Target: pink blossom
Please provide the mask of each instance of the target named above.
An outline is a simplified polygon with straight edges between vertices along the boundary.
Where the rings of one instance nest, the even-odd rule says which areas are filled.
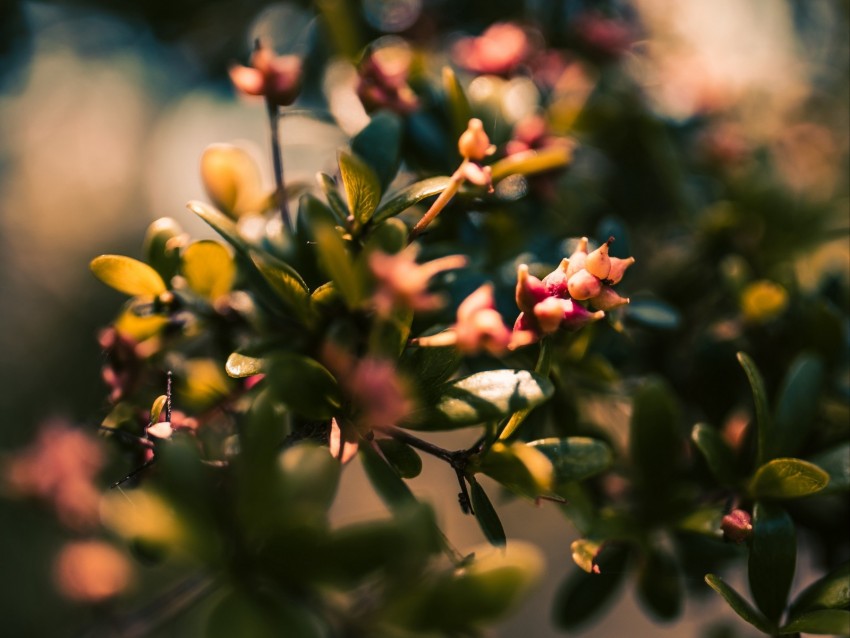
[[[492,25],[479,36],[462,38],[453,46],[452,57],[458,65],[475,73],[501,75],[509,75],[520,65],[526,61],[531,51],[531,45],[527,33],[520,27],[511,23],[497,23]]]
[[[299,94],[301,89],[302,62],[299,57],[292,55],[277,56],[270,48],[260,45],[253,53],[251,59],[251,66],[234,65],[229,71],[231,79],[237,89],[249,95],[263,96],[272,104],[279,106],[287,106],[293,103]]]

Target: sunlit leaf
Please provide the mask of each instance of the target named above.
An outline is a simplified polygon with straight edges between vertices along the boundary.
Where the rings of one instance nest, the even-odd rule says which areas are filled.
[[[340,294],[349,308],[356,308],[360,303],[363,297],[363,287],[344,242],[335,228],[325,224],[320,224],[313,228],[322,267],[334,282],[336,291]]]
[[[382,202],[373,215],[373,221],[376,223],[399,214],[414,205],[429,197],[439,195],[450,184],[450,177],[440,176],[426,179],[412,184],[396,192],[389,195],[386,201]]]
[[[826,609],[805,613],[793,619],[779,630],[779,634],[783,635],[804,633],[808,634],[846,636],[850,636],[850,610]]]
[[[757,501],[754,508],[753,526],[748,565],[748,576],[753,597],[760,611],[773,623],[778,623],[785,608],[796,565],[796,536],[793,522],[788,514],[781,507]]]
[[[819,492],[825,488],[829,482],[829,475],[816,465],[800,459],[788,458],[782,458],[773,460],[759,467],[749,485],[749,491],[755,498],[776,499],[798,498]]]
[[[551,492],[553,485],[553,462],[540,451],[522,442],[508,443],[496,442],[471,469],[482,472],[515,492],[532,498]]]
[[[723,597],[732,609],[743,619],[764,633],[769,634],[775,634],[775,626],[768,620],[748,602],[735,590],[720,577],[713,574],[707,574],[704,579],[708,585]]]
[[[247,242],[242,238],[234,221],[219,211],[202,202],[196,201],[190,201],[187,205],[188,208],[202,219],[208,224],[235,248],[242,251],[247,254],[248,246]]]
[[[281,301],[303,321],[310,322],[312,315],[309,293],[306,284],[297,272],[287,264],[267,254],[251,251],[250,256],[253,264]]]
[[[488,541],[495,546],[505,546],[507,542],[506,536],[500,519],[490,500],[485,492],[478,482],[474,478],[470,478],[470,495],[473,511],[481,529]]]
[[[349,215],[348,207],[340,194],[335,181],[332,177],[324,173],[318,173],[317,178],[328,201],[331,210],[336,216],[336,223],[342,224],[345,223]]]
[[[248,356],[235,352],[229,355],[225,365],[225,369],[228,375],[234,378],[242,378],[262,373],[264,364],[262,359]]]
[[[230,393],[230,382],[224,371],[220,362],[206,358],[190,359],[184,364],[182,373],[176,376],[178,396],[183,406],[199,410],[203,410],[220,401]]]
[[[153,403],[151,408],[150,415],[150,422],[154,423],[158,422],[161,414],[167,403],[168,399],[167,395],[160,395]]]
[[[158,272],[148,265],[135,259],[119,255],[102,255],[91,261],[90,267],[94,275],[108,286],[126,294],[136,296],[142,295],[156,297],[168,289]]]
[[[601,440],[584,437],[569,437],[561,439],[553,438],[542,439],[530,442],[528,446],[543,453],[552,462],[556,486],[562,486],[573,481],[583,480],[601,472],[610,467],[613,460],[613,455],[609,446]]]
[[[581,538],[576,540],[571,543],[570,548],[573,560],[577,566],[587,573],[594,573],[595,562],[604,542],[596,539]]]
[[[209,197],[218,208],[234,217],[238,217],[244,214],[262,212],[267,197],[262,188],[262,182],[259,168],[253,157],[244,149],[228,144],[218,143],[207,147],[201,156],[200,169],[202,182]]]
[[[381,187],[378,178],[369,166],[356,157],[343,152],[340,152],[339,159],[340,172],[349,207],[356,221],[361,224],[368,222],[374,212],[381,198]]]
[[[195,293],[211,302],[228,293],[232,287],[236,274],[236,269],[232,256],[225,247],[215,241],[207,240],[201,240],[191,244],[182,252],[182,260],[181,271],[189,286]]]
[[[572,152],[570,148],[565,146],[559,146],[533,151],[528,151],[511,155],[494,163],[492,167],[492,180],[497,182],[510,175],[531,175],[565,167],[569,164],[572,158]]]

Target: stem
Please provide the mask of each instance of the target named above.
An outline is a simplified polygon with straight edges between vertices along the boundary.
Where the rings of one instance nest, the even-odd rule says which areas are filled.
[[[443,192],[441,193],[428,210],[412,229],[408,236],[408,243],[410,243],[418,237],[424,230],[437,216],[454,196],[458,191],[464,180],[462,170],[469,161],[468,159],[464,159],[460,166],[452,175],[449,183]]]
[[[283,171],[283,165],[281,147],[279,136],[279,107],[268,99],[266,99],[266,106],[269,119],[271,146],[276,187],[276,198],[278,202],[281,218],[286,230],[291,233],[293,229],[291,219],[289,214],[286,194],[284,186]]]
[[[457,460],[457,454],[421,439],[401,429],[394,426],[384,426],[375,429],[387,435],[412,447],[428,454],[436,457],[450,464],[454,467]]]
[[[539,374],[546,376],[549,372],[551,367],[551,348],[549,340],[545,338],[540,341],[540,350],[537,363],[534,371]],[[512,415],[502,430],[498,438],[504,440],[509,438],[530,413],[533,409],[524,409],[516,412]]]

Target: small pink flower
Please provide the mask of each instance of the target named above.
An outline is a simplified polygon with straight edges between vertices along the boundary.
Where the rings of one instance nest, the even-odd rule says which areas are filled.
[[[500,75],[508,75],[515,71],[528,57],[531,51],[531,44],[527,33],[520,27],[511,23],[497,23],[492,25],[479,36],[462,38],[453,46],[452,57],[458,65],[474,73]]]
[[[587,12],[578,18],[574,23],[576,33],[586,46],[599,55],[611,59],[616,59],[620,57],[631,47],[634,37],[632,30],[626,22],[615,18],[610,18],[596,12]]]
[[[111,327],[101,331],[98,336],[99,344],[104,351],[107,362],[101,370],[102,378],[110,390],[109,397],[111,402],[116,403],[134,392],[141,380],[142,370],[142,358],[139,352],[139,344],[131,338],[120,333],[115,328]]]
[[[451,255],[421,264],[416,263],[417,248],[413,245],[397,254],[390,255],[377,251],[370,254],[368,263],[378,285],[373,297],[374,306],[379,315],[388,317],[396,307],[406,307],[416,311],[431,311],[442,307],[444,302],[441,295],[428,292],[429,280],[435,275],[443,271],[465,267],[468,261],[463,255]]]
[[[234,65],[229,71],[231,79],[236,88],[249,95],[263,96],[272,104],[279,106],[287,106],[293,103],[301,91],[302,60],[297,56],[293,55],[276,56],[272,49],[260,44],[251,56],[251,66]]]
[[[724,539],[739,544],[749,539],[752,534],[753,527],[751,521],[751,516],[747,511],[740,509],[735,509],[722,518],[721,525]]]
[[[96,540],[73,541],[65,545],[59,553],[54,566],[54,578],[56,586],[65,597],[82,602],[95,603],[111,598],[124,591],[131,584],[133,572],[131,564],[125,556],[111,545],[105,542]]]
[[[360,64],[358,69],[359,77],[357,94],[367,112],[372,113],[383,108],[404,116],[415,111],[419,106],[418,98],[407,83],[411,61],[410,53],[397,47],[385,47],[371,52]]]

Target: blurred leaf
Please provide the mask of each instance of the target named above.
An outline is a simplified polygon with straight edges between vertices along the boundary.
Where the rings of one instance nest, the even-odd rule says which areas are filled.
[[[306,284],[297,272],[287,264],[267,254],[251,251],[250,256],[254,265],[271,287],[281,301],[303,321],[308,322],[312,319],[309,292]]]
[[[596,574],[575,570],[556,591],[553,607],[553,620],[556,626],[565,631],[574,631],[588,622],[609,603],[613,601],[620,585],[626,576],[625,568],[628,555],[624,547],[620,546],[604,553],[605,560],[600,565],[600,573]]]
[[[517,493],[533,498],[551,492],[553,480],[553,463],[546,455],[523,442],[507,443],[497,442],[491,446],[475,464],[470,466],[471,471],[482,472]]]
[[[150,415],[150,423],[157,423],[159,420],[161,414],[167,403],[168,399],[167,395],[159,395],[153,403],[151,408]]]
[[[335,181],[332,177],[324,173],[318,173],[317,178],[322,189],[328,201],[331,210],[335,216],[335,222],[338,224],[346,224],[349,216],[348,206],[340,194]]]
[[[230,382],[224,371],[220,361],[209,358],[199,358],[186,361],[180,374],[176,375],[178,397],[178,401],[182,403],[181,407],[202,411],[208,408],[230,394],[231,387]]]
[[[344,241],[335,228],[328,224],[318,223],[313,228],[322,267],[334,282],[336,291],[340,294],[349,308],[357,308],[363,297],[363,286],[354,267]]]
[[[370,481],[375,490],[387,506],[394,510],[415,503],[416,499],[407,485],[395,470],[368,445],[361,445],[359,455],[362,460],[363,466]]]
[[[797,358],[788,373],[780,390],[774,428],[769,441],[770,458],[795,455],[813,428],[818,405],[819,392],[822,384],[824,369],[820,358],[804,354]]]
[[[500,519],[490,500],[485,492],[478,482],[472,477],[468,477],[470,484],[470,495],[473,512],[475,517],[478,522],[481,529],[488,541],[493,545],[499,547],[504,547],[507,542],[506,536]]]
[[[733,452],[722,438],[716,429],[706,424],[696,424],[692,430],[691,437],[694,443],[701,453],[716,480],[723,486],[734,486],[737,481],[737,472],[735,468],[735,460]]]
[[[160,275],[148,265],[135,259],[119,255],[102,255],[92,260],[90,267],[95,276],[107,285],[123,293],[134,296],[142,295],[155,297],[165,292],[167,288]]]
[[[678,425],[678,410],[674,398],[665,382],[659,379],[652,379],[643,384],[636,393],[633,402],[630,432],[630,456],[645,484],[654,489],[665,491],[669,489],[681,453],[682,441]]]
[[[573,560],[577,566],[587,573],[594,573],[595,562],[605,541],[592,539],[582,538],[576,540],[571,543],[570,548]]]
[[[378,439],[377,443],[380,448],[382,453],[387,461],[400,477],[407,479],[414,478],[420,474],[422,467],[422,461],[419,455],[413,448],[406,444],[395,439]]]
[[[723,597],[733,610],[743,619],[764,633],[772,635],[775,634],[775,626],[758,611],[751,606],[741,595],[730,586],[724,582],[722,578],[713,574],[707,574],[704,579],[708,585]]]
[[[242,591],[234,591],[225,595],[212,610],[207,620],[205,636],[209,638],[231,638],[235,636],[251,636],[251,638],[274,638],[280,635],[280,628],[285,627],[287,636],[293,638],[320,638],[325,634],[317,625],[315,618],[309,613],[306,607],[284,599],[264,600],[260,602],[249,597]]]
[[[547,378],[522,370],[500,369],[477,373],[442,385],[434,394],[437,398],[435,406],[417,411],[411,418],[410,428],[431,430],[452,429],[496,420],[508,416],[514,412],[541,404],[551,396],[554,387]]]
[[[792,619],[808,612],[823,609],[845,609],[850,607],[850,560],[840,565],[823,577],[809,586],[798,595],[791,606],[789,617]]]
[[[724,509],[719,506],[715,507],[705,507],[695,510],[687,515],[677,523],[676,529],[683,531],[696,533],[705,535],[717,540],[721,539],[723,535],[721,527],[722,519],[724,515]]]
[[[850,636],[850,610],[825,609],[806,613],[795,618],[780,629],[779,635],[806,633],[806,634]]]
[[[363,250],[363,254],[369,254],[375,250],[379,250],[387,254],[396,254],[406,247],[408,231],[406,225],[398,219],[388,219],[375,225],[370,233]]]
[[[560,439],[556,438],[550,438],[533,441],[527,444],[533,449],[540,451],[552,462],[556,487],[575,481],[583,480],[606,470],[613,463],[613,455],[609,446],[601,440],[584,437],[569,437]]]
[[[553,147],[532,151],[527,151],[508,156],[492,164],[492,176],[493,182],[497,182],[511,175],[522,175],[526,176],[561,168],[567,166],[572,158],[572,150],[568,147]]]
[[[402,123],[398,115],[389,111],[381,111],[372,116],[370,123],[351,139],[351,149],[373,170],[379,181],[382,192],[392,180],[398,171],[401,159]]]
[[[450,177],[440,176],[426,179],[412,184],[390,195],[388,199],[379,205],[373,217],[374,222],[379,222],[399,214],[426,198],[440,194],[450,184]]]
[[[446,347],[417,347],[406,350],[401,359],[401,367],[403,371],[409,372],[423,394],[427,399],[435,395],[440,385],[452,376],[461,364],[462,356],[454,346]]]
[[[758,446],[757,463],[762,464],[769,459],[769,444],[773,430],[773,426],[766,392],[762,376],[753,360],[745,352],[738,352],[737,357],[748,378],[751,388],[755,406],[755,412],[758,435]]]
[[[225,370],[230,377],[237,378],[242,378],[252,376],[263,372],[263,359],[252,357],[235,352],[229,355],[225,365]]]
[[[183,230],[173,218],[163,217],[152,222],[147,229],[143,244],[143,254],[146,262],[156,270],[165,282],[169,282],[177,272],[180,260],[178,238],[183,234]]]
[[[232,256],[224,246],[212,240],[202,240],[190,244],[182,253],[182,260],[181,271],[189,286],[195,293],[211,302],[228,293],[232,287],[236,274],[236,269]]]
[[[681,612],[684,595],[681,576],[675,559],[667,553],[657,550],[650,550],[639,570],[637,585],[638,600],[655,618],[667,621],[678,617]]]
[[[789,458],[782,458],[773,460],[759,467],[749,485],[749,490],[754,498],[781,499],[798,498],[819,492],[825,488],[829,481],[829,476],[824,470],[813,464],[799,459]]]
[[[407,345],[414,315],[413,309],[405,307],[394,308],[390,316],[374,318],[369,337],[369,350],[373,355],[396,359],[401,355]]]
[[[826,471],[829,476],[829,481],[822,493],[828,493],[845,492],[850,490],[850,443],[843,443],[813,456],[807,460]]]
[[[234,247],[237,251],[241,251],[246,255],[249,248],[247,242],[242,238],[234,221],[215,209],[202,202],[196,201],[191,201],[186,205],[190,210],[200,217]]]
[[[300,443],[283,451],[278,458],[279,465],[284,474],[283,483],[288,503],[301,505],[302,509],[314,510],[322,518],[327,515],[327,510],[331,505],[337,490],[341,469],[340,463],[332,457],[327,447],[306,443]],[[297,511],[290,511],[289,516],[300,519]]]
[[[442,84],[448,110],[449,120],[452,126],[452,138],[459,138],[466,129],[472,113],[468,99],[462,86],[452,68],[448,66],[444,66],[442,70]]]
[[[362,225],[368,222],[374,212],[381,198],[381,187],[378,178],[369,166],[356,157],[343,152],[338,157],[341,176],[351,212],[357,222]]]
[[[252,156],[243,149],[232,145],[219,143],[207,147],[201,156],[200,167],[201,178],[205,189],[216,207],[234,217],[238,217],[246,213],[261,213],[267,199],[262,189],[260,170]]]
[[[760,611],[774,624],[778,623],[786,606],[787,598],[794,575],[796,560],[796,536],[793,522],[785,510],[778,506],[756,501],[753,514],[753,527],[748,566],[748,576],[753,597]]]
[[[632,321],[649,328],[672,331],[678,329],[681,324],[681,315],[673,306],[658,299],[642,298],[633,299],[624,309],[626,319]]]
[[[341,406],[342,398],[337,382],[331,373],[323,366],[313,359],[294,353],[279,353],[269,357],[267,369],[266,381],[280,399],[293,411],[306,417],[316,419],[327,419],[334,415]]]

